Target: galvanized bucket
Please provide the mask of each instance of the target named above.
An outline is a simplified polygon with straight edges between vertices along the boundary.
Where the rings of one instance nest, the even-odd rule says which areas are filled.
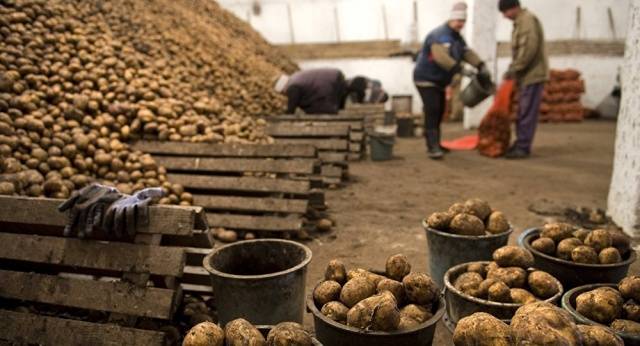
[[[203,265],[210,274],[220,324],[223,325],[237,318],[243,318],[255,325],[275,325],[281,322],[303,322],[305,298],[305,284],[307,269],[312,257],[312,251],[304,245],[291,241],[276,239],[261,239],[239,242],[218,248],[204,258]]]
[[[623,258],[623,262],[612,264],[603,265],[599,264],[582,264],[564,260],[545,254],[534,249],[531,245],[532,242],[539,238],[540,230],[536,228],[532,228],[522,233],[518,239],[519,245],[531,251],[534,255],[536,268],[547,272],[560,280],[566,289],[570,289],[576,287],[589,284],[602,283],[617,283],[627,276],[630,266],[636,260],[637,256],[633,250]]]
[[[489,80],[484,81],[479,78],[477,74],[471,77],[471,81],[463,91],[461,92],[460,97],[463,103],[467,107],[472,108],[476,106],[490,96],[495,92],[495,85]]]
[[[414,329],[405,331],[391,332],[383,332],[365,331],[355,328],[347,326],[332,320],[323,315],[315,304],[312,296],[309,296],[307,303],[308,310],[313,314],[316,337],[322,344],[333,346],[428,346],[432,345],[433,340],[437,323],[443,316],[445,309],[444,299],[440,296],[437,309],[433,317]]]
[[[433,229],[428,226],[424,219],[422,225],[427,234],[430,274],[439,287],[444,287],[444,276],[447,270],[459,264],[471,262],[491,260],[493,252],[500,247],[507,245],[510,234],[513,232],[513,228],[506,232],[497,235],[469,236],[458,235],[444,232]]]
[[[576,299],[580,294],[597,289],[597,288],[606,287],[617,288],[616,284],[608,284],[593,284],[577,287],[568,291],[562,298],[562,307],[570,313],[579,324],[591,325],[608,327],[591,320],[582,315],[576,311]],[[633,335],[625,333],[621,333],[615,332],[624,340],[625,346],[640,346],[640,335]]]
[[[383,135],[374,133],[374,134],[369,135],[370,147],[370,153],[372,161],[385,161],[393,159],[393,149],[395,142],[395,137],[392,135]]]
[[[509,322],[519,308],[522,307],[522,304],[491,302],[487,300],[474,297],[467,295],[455,288],[453,284],[458,277],[467,271],[468,264],[477,263],[481,263],[486,265],[491,262],[473,262],[458,265],[448,270],[444,277],[445,283],[445,293],[446,307],[445,324],[449,330],[453,332],[458,322],[463,318],[471,315],[477,312],[483,312],[488,313],[501,320]],[[545,301],[549,303],[557,305],[563,294],[563,287],[560,281],[556,279],[555,281],[559,289],[558,293]]]

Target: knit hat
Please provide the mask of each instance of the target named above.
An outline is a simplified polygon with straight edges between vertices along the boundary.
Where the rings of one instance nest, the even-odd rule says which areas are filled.
[[[467,19],[467,4],[464,2],[456,2],[453,6],[451,11],[449,20],[459,20],[466,21]]]
[[[512,8],[520,6],[520,1],[518,0],[499,0],[499,8],[500,12],[504,12]]]
[[[290,76],[284,74],[279,76],[275,82],[274,87],[275,91],[279,93],[283,93],[285,91],[290,79]]]

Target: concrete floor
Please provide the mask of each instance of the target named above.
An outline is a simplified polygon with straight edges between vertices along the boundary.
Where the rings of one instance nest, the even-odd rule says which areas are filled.
[[[307,243],[315,254],[308,273],[307,288],[309,292],[323,276],[326,263],[334,258],[344,261],[348,267],[383,268],[387,256],[402,252],[412,260],[414,270],[428,273],[426,236],[420,225],[422,219],[433,212],[447,209],[452,203],[472,197],[482,198],[490,202],[493,208],[503,211],[517,230],[509,240],[514,244],[519,233],[530,227],[542,225],[546,219],[526,209],[532,202],[542,199],[551,200],[561,205],[605,208],[611,173],[616,124],[608,122],[586,122],[578,124],[542,124],[539,129],[532,158],[520,162],[486,158],[473,151],[452,153],[439,163],[427,159],[423,139],[399,139],[395,148],[395,159],[386,163],[366,161],[350,164],[350,173],[355,181],[342,189],[327,192],[327,199],[332,217],[338,222],[335,230]],[[435,345],[451,345],[451,335],[441,323],[437,328]],[[445,137],[449,139],[472,133],[462,130],[460,125],[450,124],[444,128]],[[307,314],[305,324],[312,326],[312,318]],[[640,273],[637,262],[632,272]]]

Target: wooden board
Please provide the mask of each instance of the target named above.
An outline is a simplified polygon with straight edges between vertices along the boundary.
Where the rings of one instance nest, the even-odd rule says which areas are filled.
[[[293,138],[298,137],[302,138],[317,137],[324,137],[328,138],[337,137],[348,137],[350,130],[349,125],[343,125],[337,124],[322,126],[305,126],[285,124],[277,123],[268,125],[267,133],[274,138]]]
[[[0,296],[5,298],[60,305],[84,309],[99,310],[137,316],[163,319],[167,320],[172,318],[175,299],[177,294],[175,290],[156,288],[140,288],[125,282],[110,282],[70,279],[56,276],[33,273],[17,272],[0,269]]]
[[[219,172],[255,172],[272,173],[295,174],[313,174],[316,166],[319,161],[312,159],[280,160],[275,160],[234,158],[205,158],[181,157],[153,156],[157,163],[171,171]]]
[[[349,137],[351,142],[353,143],[356,142],[361,142],[364,140],[365,136],[364,132],[351,132]]]
[[[5,259],[93,269],[98,269],[125,272],[147,272],[151,274],[167,276],[181,276],[186,260],[186,255],[183,249],[154,246],[146,246],[124,243],[113,243],[67,238],[5,233],[0,233],[0,244],[11,244],[11,246],[0,246],[0,258]]]
[[[312,121],[296,120],[282,119],[278,117],[274,117],[269,119],[271,121],[280,124],[285,124],[299,126],[307,126],[311,127],[324,126],[332,126],[337,124],[342,125],[349,125],[352,132],[360,132],[364,130],[364,124],[363,120],[358,121],[342,120],[339,119],[335,121],[328,120],[324,121]]]
[[[329,152],[322,152],[320,153],[319,154],[319,158],[323,161],[321,162],[326,163],[348,165],[347,160],[347,154],[343,153]]]
[[[287,232],[295,232],[300,230],[302,226],[302,222],[301,218],[287,218],[263,216],[253,216],[241,215],[223,214],[207,213],[208,224],[212,227],[221,227],[233,230],[265,231],[280,232],[280,231]]]
[[[346,139],[308,139],[276,139],[277,142],[283,144],[298,145],[302,144],[311,145],[315,146],[318,150],[337,151],[347,151],[349,148],[349,141]]]
[[[342,115],[279,115],[275,117],[281,121],[318,121],[323,122],[327,121],[334,122],[346,121],[347,122],[351,121],[360,122],[364,121],[365,117],[364,115],[340,114]]]
[[[63,227],[67,224],[67,216],[57,211],[57,206],[61,204],[64,200],[56,199],[0,196],[0,223],[12,223],[32,225],[45,225]],[[150,209],[150,222],[148,226],[138,230],[139,233],[188,235],[192,234],[192,228],[202,229],[203,225],[203,208],[193,207],[161,206],[152,206]]]
[[[99,324],[81,321],[16,312],[5,310],[0,310],[0,339],[21,344],[59,345],[121,346],[135,346],[140,345],[159,346],[165,344],[164,333],[160,332],[122,327],[114,324]]]
[[[326,165],[322,167],[322,176],[325,177],[339,178],[343,177],[343,173],[344,171],[342,167],[339,167],[330,165]]]
[[[168,174],[168,180],[182,185],[190,189],[237,191],[280,193],[305,194],[309,192],[310,186],[309,181],[301,181],[278,179],[247,177],[233,177],[211,176],[180,174]]]
[[[147,153],[161,155],[199,156],[202,157],[237,157],[272,158],[314,158],[316,155],[316,150],[311,146],[294,146],[274,144],[268,145],[236,145],[218,144],[173,142],[139,141],[132,145],[132,150],[139,150]]]
[[[308,200],[299,200],[272,198],[232,197],[234,196],[221,196],[197,195],[194,195],[194,204],[201,206],[208,210],[246,211],[271,212],[305,214],[308,209]]]

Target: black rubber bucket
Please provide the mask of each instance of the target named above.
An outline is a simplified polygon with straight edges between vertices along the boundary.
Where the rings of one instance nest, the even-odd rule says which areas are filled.
[[[580,294],[602,287],[608,287],[617,288],[617,284],[591,284],[577,287],[568,291],[562,298],[562,307],[570,313],[579,324],[592,325],[608,327],[591,320],[582,315],[576,311],[576,299]],[[625,346],[640,346],[640,335],[634,335],[623,333],[616,333],[624,340]]]
[[[258,325],[260,326],[256,326],[256,327],[265,338],[266,339],[268,335],[268,333],[272,330],[274,326],[268,325]],[[313,346],[323,346],[322,342],[321,344],[315,337],[312,339]]]
[[[307,269],[312,257],[311,250],[299,243],[277,239],[261,239],[239,242],[218,248],[204,258],[203,265],[210,275],[220,324],[223,325],[237,318],[243,318],[255,325],[275,325],[281,322],[294,322],[303,323],[305,296],[305,284]]]
[[[492,302],[487,300],[474,297],[467,295],[455,288],[453,284],[458,277],[467,271],[468,264],[477,263],[488,264],[491,262],[474,262],[457,265],[447,271],[444,278],[445,282],[445,293],[446,307],[445,324],[450,331],[454,331],[458,321],[477,312],[483,312],[488,313],[499,319],[509,323],[515,313],[523,305],[521,304]],[[559,280],[556,279],[556,283],[559,289],[558,293],[545,301],[552,304],[558,305],[563,293],[563,287]]]
[[[398,127],[397,129],[397,133],[398,137],[403,138],[410,138],[415,137],[415,128],[414,119],[410,117],[400,117],[402,118],[397,118],[396,121]]]
[[[437,283],[439,287],[444,287],[444,278],[446,271],[457,265],[470,262],[491,260],[493,252],[500,247],[507,245],[509,237],[513,231],[513,228],[506,232],[498,235],[470,236],[457,235],[436,230],[429,227],[423,219],[422,225],[427,234],[427,239],[429,255],[429,262],[430,274],[433,280]]]
[[[533,253],[535,260],[535,267],[547,272],[559,279],[567,290],[580,286],[599,283],[612,283],[616,284],[627,276],[630,266],[636,260],[637,256],[633,250],[623,258],[623,261],[615,264],[605,265],[582,264],[564,260],[542,253],[532,248],[531,243],[539,238],[540,233],[539,229],[535,228],[524,231],[518,240],[519,244]]]

